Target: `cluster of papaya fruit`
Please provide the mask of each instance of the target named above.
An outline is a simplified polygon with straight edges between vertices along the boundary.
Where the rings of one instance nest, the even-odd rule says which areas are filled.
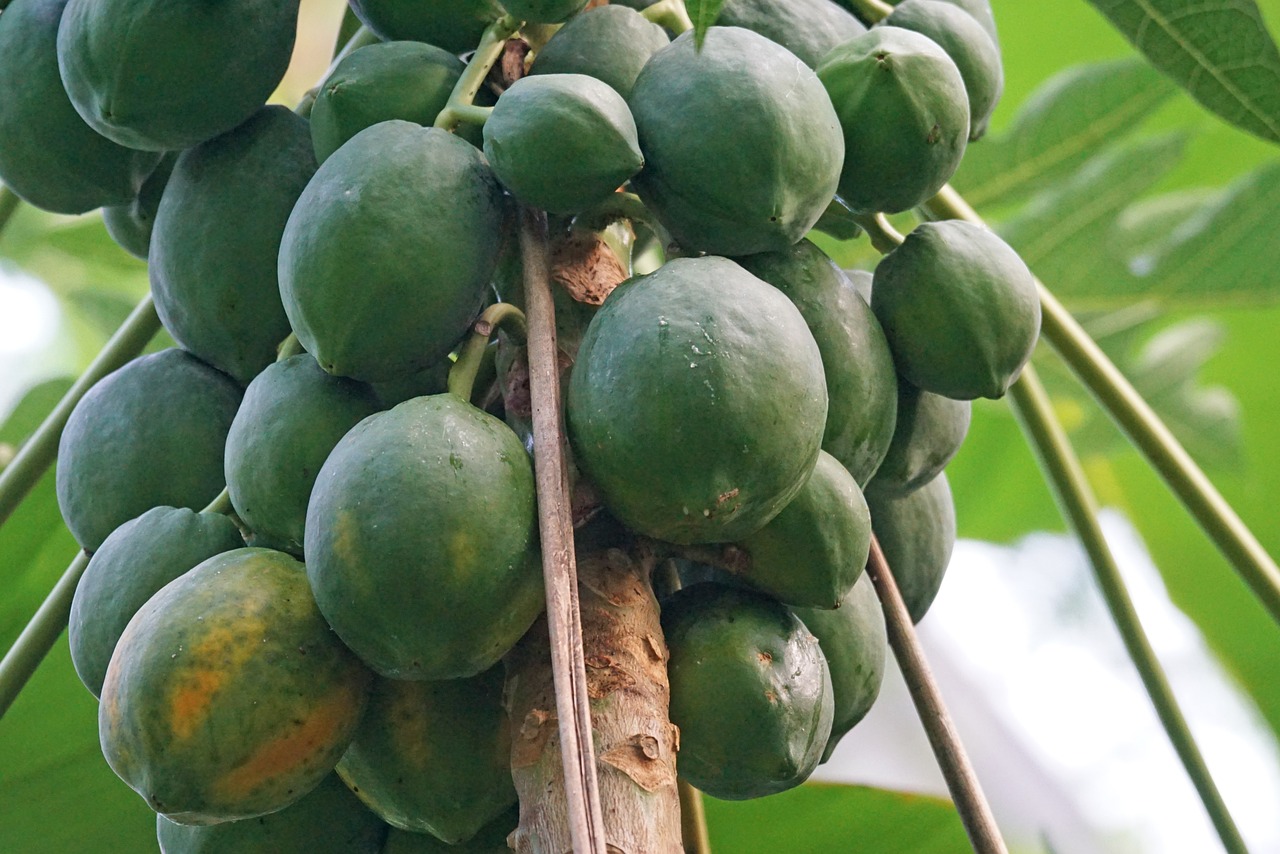
[[[675,0],[605,4],[574,0],[350,0],[363,32],[298,111],[263,104],[283,75],[294,42],[298,1],[12,0],[0,15],[0,180],[35,206],[69,214],[100,208],[112,237],[148,263],[156,311],[179,347],[140,357],[102,380],[76,406],[59,446],[57,493],[67,525],[92,558],[76,593],[69,630],[75,668],[100,702],[100,741],[110,766],[157,811],[163,851],[502,851],[515,821],[501,661],[543,610],[528,422],[511,397],[521,331],[512,244],[517,204],[547,212],[557,241],[630,217],[603,245],[624,279],[563,313],[572,364],[564,406],[587,530],[611,530],[609,545],[643,542],[670,556],[662,603],[681,776],[718,798],[756,798],[800,784],[875,701],[885,660],[885,625],[864,568],[874,529],[915,621],[935,598],[956,532],[944,468],[966,435],[972,398],[1002,396],[1030,356],[1040,325],[1034,281],[1015,253],[990,232],[957,222],[923,222],[869,274],[843,271],[805,236],[831,219],[908,211],[939,191],[985,126],[1001,90],[1000,56],[987,0],[907,0],[871,29],[834,0],[729,0],[702,40],[680,30]],[[489,73],[496,45],[522,33],[530,48],[504,76]],[[492,324],[506,327],[502,348],[485,344]],[[646,240],[661,257],[641,273]],[[470,400],[479,375],[495,392]]]

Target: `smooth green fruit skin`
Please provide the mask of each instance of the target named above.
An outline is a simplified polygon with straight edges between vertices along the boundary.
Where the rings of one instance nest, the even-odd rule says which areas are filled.
[[[474,49],[480,40],[486,26],[502,15],[502,9],[495,0],[366,0],[349,0],[351,8],[363,23],[383,40],[403,40],[429,43],[455,54]]]
[[[380,854],[390,828],[365,807],[335,774],[330,774],[312,791],[296,803],[282,810],[262,817],[207,826],[188,826],[175,823],[157,814],[157,836],[162,854]]]
[[[383,409],[389,409],[411,398],[442,393],[447,390],[447,377],[453,362],[447,357],[415,374],[401,378],[371,385],[377,395]]]
[[[503,5],[509,14],[523,21],[535,23],[556,23],[564,21],[587,5],[585,0],[502,0]]]
[[[873,277],[872,308],[882,324],[900,374],[921,389],[959,400],[1003,397],[1030,358],[1039,335],[1041,314],[1036,282],[1023,261],[1009,245],[988,229],[958,220],[923,223],[909,234],[903,244],[880,260]]]
[[[208,558],[244,546],[240,532],[229,517],[169,507],[156,507],[118,527],[93,555],[77,587],[71,606],[68,634],[72,662],[83,684],[98,698],[111,655],[130,618],[161,588]]]
[[[279,257],[279,281],[287,315],[300,341],[328,372],[372,382],[397,378],[420,371],[448,355],[478,313],[501,251],[508,209],[500,184],[478,150],[445,131],[398,120],[383,122],[361,131],[326,160],[302,194],[286,226]]]
[[[266,101],[287,70],[295,42],[299,0],[226,0],[216,3],[177,3],[170,0],[70,0],[63,14],[57,40],[60,74],[70,100],[85,122],[105,136],[125,146],[151,152],[185,149],[229,131],[246,120]]]
[[[426,682],[411,682],[383,679],[376,681],[357,735],[336,769],[339,774],[366,805],[394,828],[432,835],[449,844],[467,841],[517,802],[510,769],[511,736],[509,723],[502,701],[505,673],[500,665],[472,678]]]
[[[398,119],[429,127],[447,103],[450,93],[466,65],[454,55],[430,44],[404,41],[369,45],[358,49],[342,59],[320,87],[310,116],[312,139],[317,162],[323,163],[332,153],[358,132],[379,122]],[[474,125],[462,124],[458,134],[478,145],[481,134]],[[482,88],[475,103],[484,104],[488,90]]]
[[[761,35],[738,27],[711,27],[699,51],[690,31],[655,53],[638,76],[629,100],[647,166],[632,182],[642,198],[685,250],[735,256],[784,249],[800,240],[825,211],[835,192],[845,151],[836,112],[813,72],[795,55]]]
[[[723,257],[672,260],[653,273],[626,281],[613,291],[587,327],[570,380],[566,418],[577,461],[603,493],[606,507],[631,529],[675,543],[734,542],[754,532],[779,513],[804,485],[817,460],[827,408],[826,387],[819,350],[797,308],[779,291]]]
[[[245,384],[275,359],[277,346],[291,331],[281,300],[277,271],[281,237],[294,206],[316,170],[308,122],[281,106],[263,107],[234,130],[187,151],[179,157],[160,204],[153,233],[148,269],[158,315],[176,342]]]
[[[243,548],[212,557],[164,587],[143,606],[125,628],[108,667],[99,708],[99,737],[108,765],[156,811],[181,824],[201,825],[252,818],[278,811],[300,800],[329,774],[354,736],[372,677],[329,629],[310,595],[303,566],[288,555],[265,549]]]
[[[317,602],[338,635],[377,673],[392,679],[448,679],[474,675],[493,666],[520,638],[543,608],[541,569],[534,555],[535,507],[532,467],[522,444],[505,424],[452,394],[416,398],[363,420],[338,443],[318,476],[307,511],[305,548],[308,573]]]
[[[949,180],[961,161],[969,132],[968,101],[960,71],[941,47],[923,35],[895,27],[879,26],[833,49],[816,68],[837,112],[844,139],[844,160],[839,182],[839,196],[855,213],[898,212],[915,206],[934,195]]]
[[[587,10],[569,20],[536,55],[529,75],[554,74],[585,74],[605,82],[625,98],[629,97],[637,77],[652,54],[669,43],[669,38],[661,26],[649,21],[633,9],[615,5],[606,5]]]
[[[0,121],[0,181],[28,203],[45,210],[69,214],[82,213],[104,205],[127,204],[135,196],[159,155],[130,150],[104,137],[87,125],[69,101],[59,75],[56,49],[58,25],[67,0],[13,0],[0,19]]]
[[[906,0],[885,20],[885,24],[918,32],[930,38],[943,48],[956,64],[964,83],[969,102],[970,116],[970,140],[976,140],[984,134],[1004,87],[1004,74],[999,48],[980,22],[959,6],[943,0]]]
[[[521,78],[503,93],[483,128],[484,154],[501,182],[524,204],[558,214],[579,213],[603,201],[644,166],[634,121],[626,102],[609,84],[583,74],[559,74]]]
[[[387,838],[387,842],[381,854],[510,854],[511,849],[507,845],[507,838],[517,827],[519,820],[519,807],[513,807],[483,828],[469,841],[455,845],[446,844],[430,834],[408,832],[392,828]]]
[[[868,486],[867,491],[892,496],[902,496],[923,486],[936,478],[959,450],[969,429],[972,405],[969,401],[959,401],[921,390],[904,381],[899,384],[898,417],[889,451],[875,477]]]
[[[786,604],[831,609],[838,608],[864,571],[871,542],[871,519],[862,491],[847,470],[831,455],[821,451],[814,470],[800,491],[772,521],[740,543],[750,557],[749,568],[741,574],[750,583]]]
[[[103,224],[112,240],[125,251],[142,260],[147,260],[155,221],[163,194],[177,159],[177,153],[170,153],[163,156],[152,173],[147,177],[134,199],[129,203],[104,207],[102,211]]]
[[[830,0],[726,0],[716,20],[721,25],[742,27],[758,33],[788,49],[812,69],[834,47],[865,32],[867,28],[854,16]]]
[[[680,728],[679,770],[681,777],[710,796],[728,800],[743,800],[778,793],[803,783],[817,766],[830,734],[834,711],[831,676],[817,639],[787,607],[759,593],[711,584],[699,584],[674,594],[663,607],[662,622],[669,651],[668,671],[671,688],[670,720]]]
[[[962,9],[971,15],[981,26],[995,44],[999,44],[998,34],[993,11],[989,0],[940,0]],[[847,7],[852,0],[838,0]],[[901,4],[904,0],[892,0],[895,6]]]
[[[930,607],[939,589],[954,546],[956,535],[955,507],[945,474],[941,474],[933,481],[901,498],[886,497],[873,494],[868,496],[873,528],[913,622],[918,623]]]
[[[863,719],[878,697],[886,665],[887,633],[883,613],[870,576],[863,573],[840,608],[833,610],[798,608],[794,612],[819,641],[831,674],[834,706],[832,732],[823,753],[822,762],[828,761],[839,742],[853,727]]]
[[[892,356],[878,320],[846,274],[812,242],[803,240],[786,250],[743,257],[736,260],[748,271],[778,288],[796,305],[808,325],[821,353],[829,402],[822,447],[845,466],[861,486],[867,484],[878,469],[892,439],[896,415],[898,379]]]
[[[181,350],[169,349],[131,361],[98,382],[74,408],[59,442],[56,488],[63,519],[81,546],[92,553],[120,525],[159,505],[200,509],[218,495],[223,487],[222,458],[226,436],[244,391],[234,380]]]
[[[286,551],[302,553],[307,506],[315,479],[333,447],[355,424],[382,408],[378,399],[368,385],[325,373],[310,355],[301,354],[270,365],[249,386],[228,434],[225,452],[225,474],[232,504],[240,518],[257,533],[283,545]]]

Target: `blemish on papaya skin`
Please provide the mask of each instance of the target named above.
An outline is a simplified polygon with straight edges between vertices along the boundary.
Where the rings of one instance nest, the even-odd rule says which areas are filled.
[[[237,622],[230,626],[213,627],[183,655],[184,667],[175,674],[175,682],[169,695],[170,727],[176,739],[187,739],[193,736],[206,718],[215,695],[229,682],[233,681],[243,667],[257,652],[254,645],[243,642],[245,638],[259,636],[268,629],[264,620],[244,615]]]

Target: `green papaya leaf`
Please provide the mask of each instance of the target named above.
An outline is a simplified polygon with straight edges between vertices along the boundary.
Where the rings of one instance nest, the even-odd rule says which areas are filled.
[[[1070,174],[1097,152],[1099,147],[1133,131],[1176,90],[1162,77],[1139,59],[1128,59],[1077,66],[1059,73],[1038,88],[1023,105],[1007,132],[970,147],[952,182],[976,208],[1016,203]]]
[[[1254,0],[1220,0],[1211,4],[1196,0],[1089,0],[1147,59],[1205,107],[1233,125],[1272,142],[1280,143],[1280,51],[1266,28],[1260,11]]]
[[[724,4],[725,0],[685,0],[686,9],[694,26],[695,41],[699,49],[705,38],[706,32],[716,21]]]
[[[42,382],[28,389],[19,401],[9,412],[0,423],[0,443],[16,448],[33,432],[71,386],[74,380],[69,377],[60,377]]]
[[[1116,222],[1115,242],[1125,247],[1132,257],[1152,252],[1167,242],[1169,235],[1202,208],[1218,202],[1222,194],[1221,190],[1209,188],[1191,188],[1162,194],[1137,201],[1125,209]]]

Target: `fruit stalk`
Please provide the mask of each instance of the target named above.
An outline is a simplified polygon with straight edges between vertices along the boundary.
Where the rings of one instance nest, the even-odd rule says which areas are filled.
[[[2,233],[21,203],[21,199],[11,189],[4,185],[0,185],[0,233]]]
[[[641,14],[648,20],[669,29],[677,35],[693,28],[693,23],[689,16],[683,0],[658,0],[660,1],[642,10]]]
[[[871,576],[884,612],[889,641],[933,750],[975,852],[979,854],[1007,854],[1007,849],[1000,835],[993,816],[948,712],[916,636],[910,616],[877,540],[873,538],[866,572]]]
[[[490,71],[503,54],[506,42],[520,27],[521,22],[505,15],[486,29],[473,56],[452,90],[447,104],[437,117],[433,126],[452,131],[462,119],[483,123],[483,118],[474,114],[474,100]]]
[[[4,715],[67,625],[72,601],[77,585],[89,562],[89,555],[81,550],[72,561],[34,616],[0,662],[0,718]]]
[[[684,847],[686,854],[711,854],[711,849],[702,793],[687,782],[680,780],[678,786],[680,801],[682,833]]]

